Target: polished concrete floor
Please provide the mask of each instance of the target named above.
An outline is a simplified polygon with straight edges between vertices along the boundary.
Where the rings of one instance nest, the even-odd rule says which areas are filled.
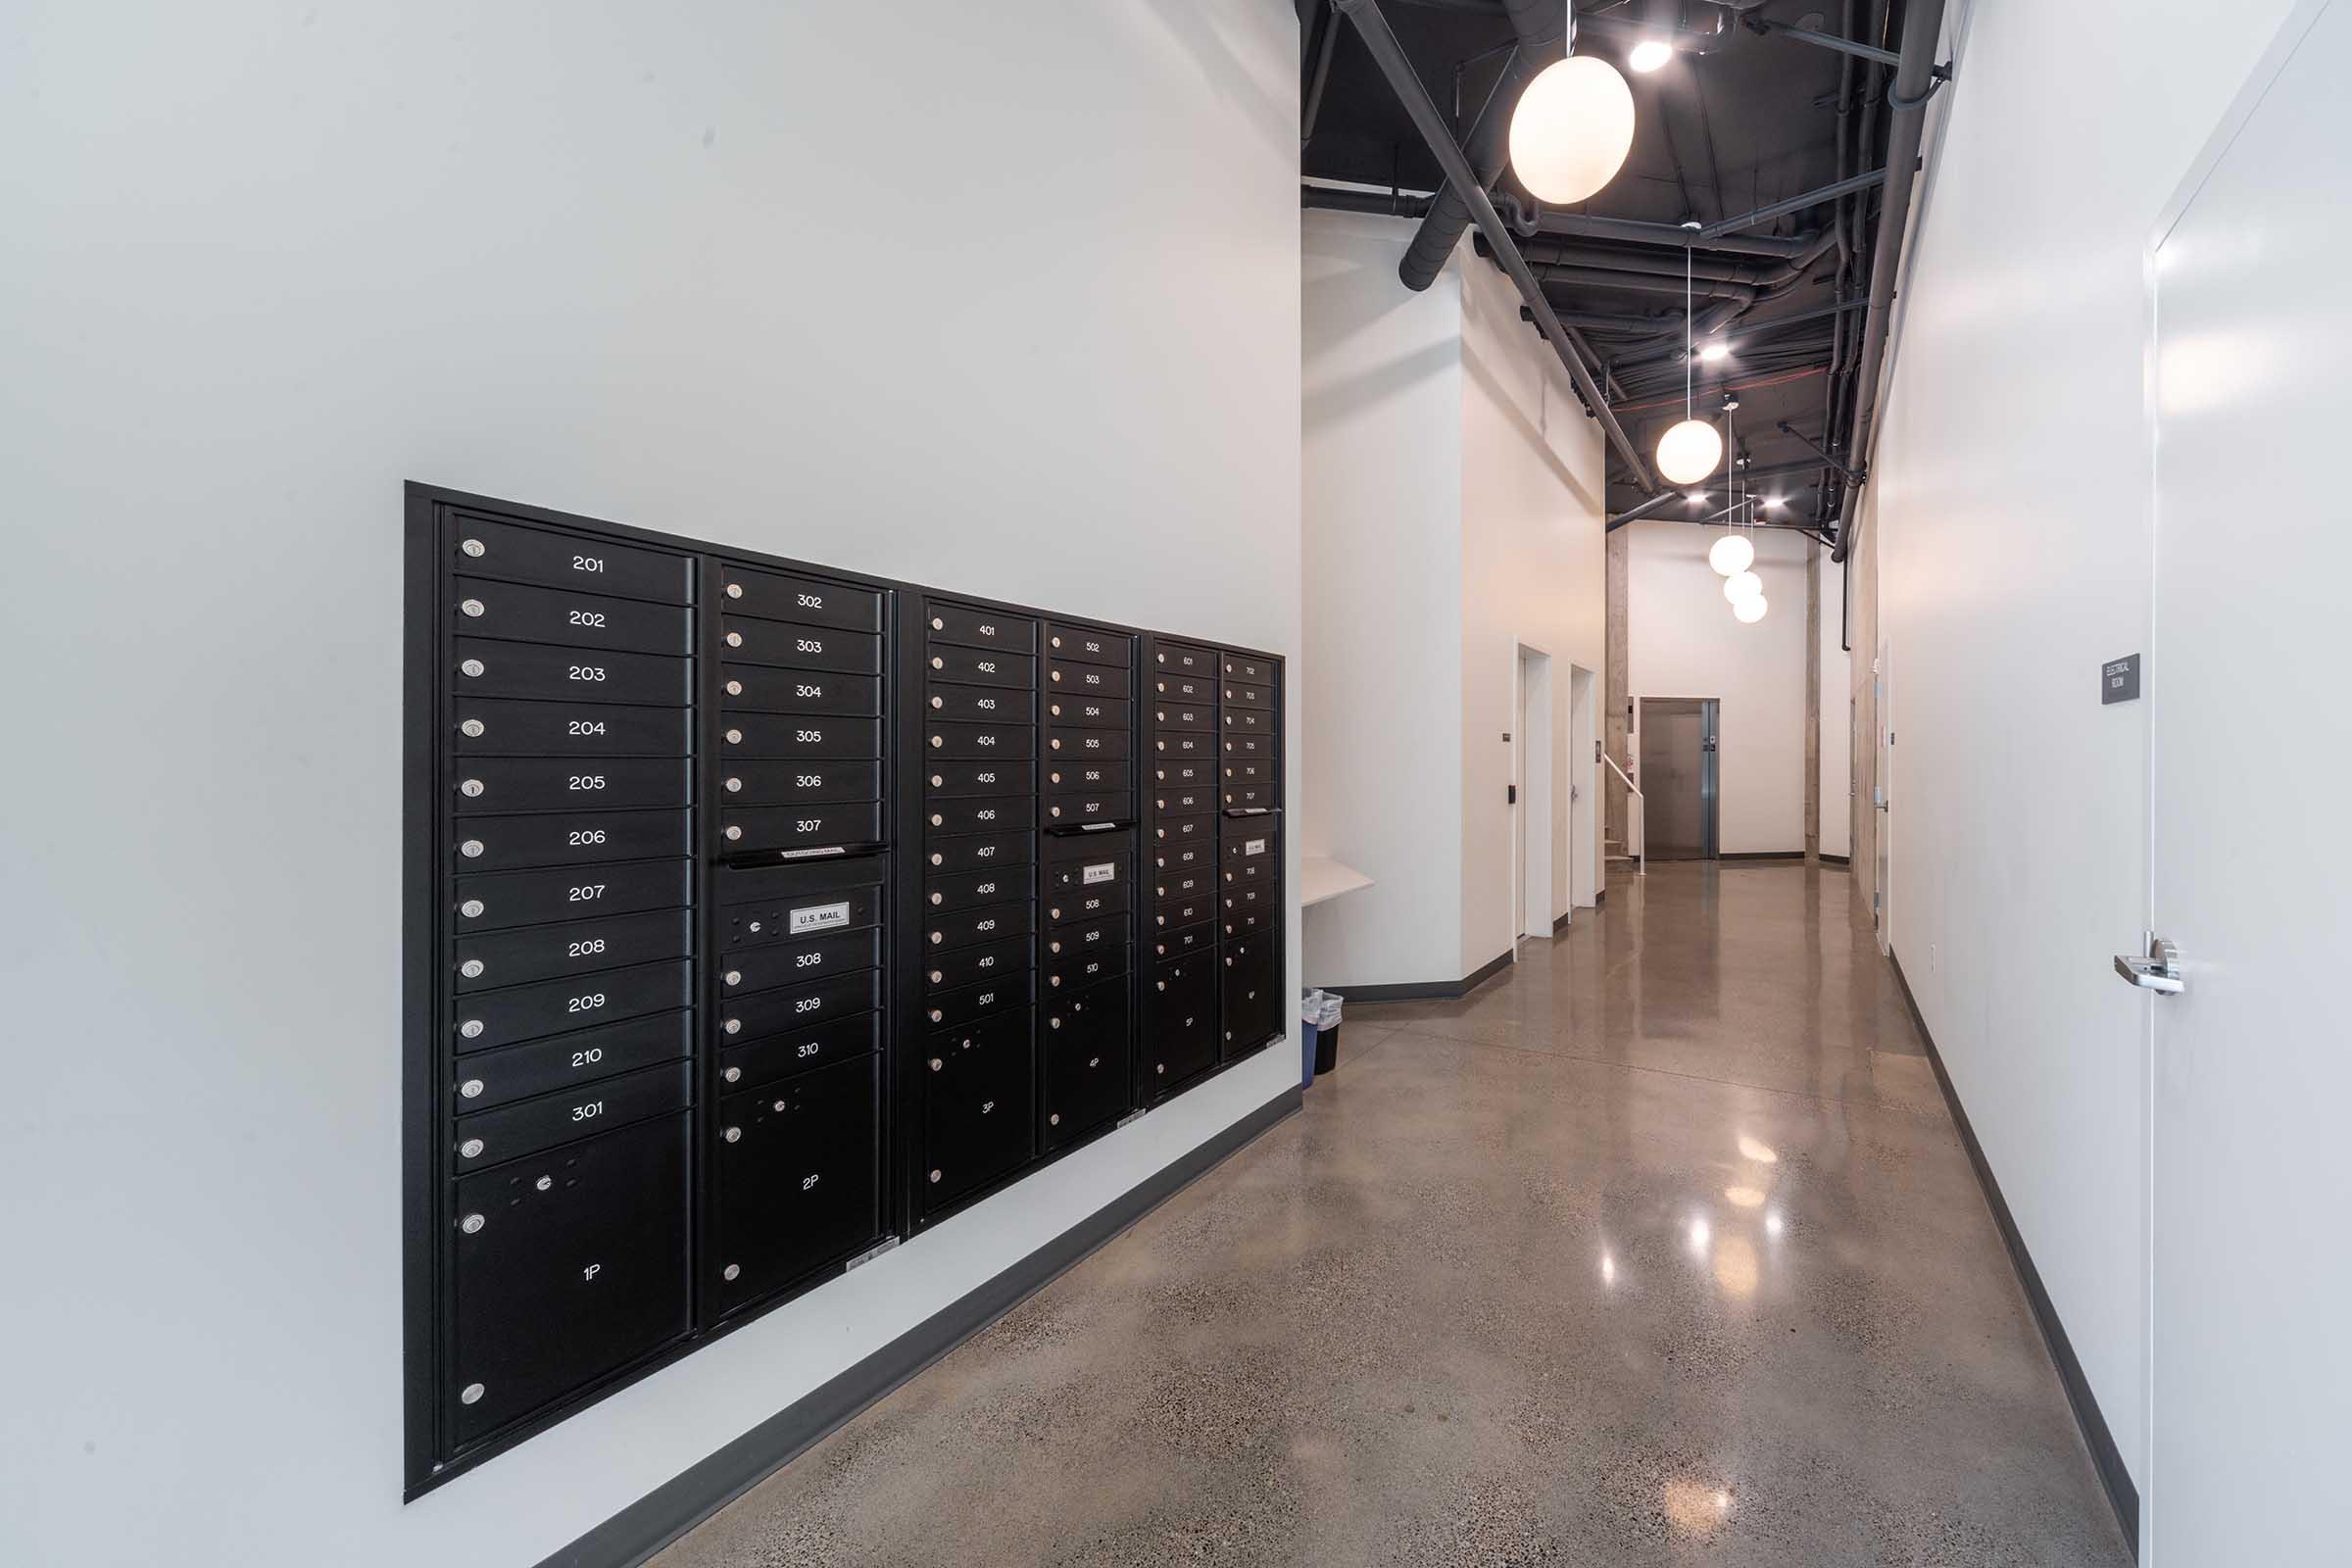
[[[1526,942],[1517,967],[1462,1001],[1351,1007],[1338,1072],[1317,1081],[1304,1107],[1100,1252],[655,1559],[663,1568],[779,1565],[1373,1564],[2111,1565],[2130,1561],[1924,1055],[1841,871],[1681,864],[1623,879],[1563,937]]]

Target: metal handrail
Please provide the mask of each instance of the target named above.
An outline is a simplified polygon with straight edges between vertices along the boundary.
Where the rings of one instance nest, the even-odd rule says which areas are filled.
[[[1629,815],[1628,830],[1630,842],[1628,847],[1637,862],[1637,874],[1646,875],[1645,841],[1645,799],[1642,790],[1615,759],[1602,750],[1601,759],[1627,787],[1633,803]]]

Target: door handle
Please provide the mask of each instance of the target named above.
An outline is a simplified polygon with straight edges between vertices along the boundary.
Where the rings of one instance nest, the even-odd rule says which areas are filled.
[[[2146,957],[2124,955],[2114,956],[2114,966],[2117,974],[2134,986],[2154,991],[2161,995],[2176,995],[2184,991],[2185,983],[2180,969],[2179,953],[2174,944],[2161,938],[2152,938]]]

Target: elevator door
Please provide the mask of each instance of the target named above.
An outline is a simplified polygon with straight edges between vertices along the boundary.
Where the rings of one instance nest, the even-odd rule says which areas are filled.
[[[1717,854],[1717,701],[1710,699],[1642,699],[1640,783],[1644,797],[1646,854],[1653,859],[1711,858]]]

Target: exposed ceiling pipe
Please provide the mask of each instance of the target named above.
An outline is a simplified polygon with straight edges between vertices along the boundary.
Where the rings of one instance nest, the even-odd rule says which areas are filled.
[[[1871,466],[1875,410],[1888,335],[1891,311],[1929,99],[1940,79],[1935,61],[1945,0],[1912,0],[1906,12],[1898,63],[1887,100],[1892,112],[1888,126],[1887,178],[1873,254],[1873,269],[1864,337],[1858,364],[1848,456],[1864,472]],[[1852,533],[1842,522],[1838,530],[1840,561]]]
[[[1313,65],[1302,106],[1300,141],[1302,149],[1311,142],[1326,89],[1337,38],[1342,29],[1339,16],[1324,9],[1319,16],[1320,35],[1316,42]]]
[[[1886,177],[1885,170],[1878,170],[1850,176],[1835,182],[1704,226],[1696,232],[1702,240],[1726,235],[1881,184]]]
[[[1577,238],[1598,239],[1670,248],[1679,251],[1685,248],[1786,259],[1795,256],[1815,237],[1811,234],[1788,236],[1726,235],[1704,240],[1675,224],[1606,218],[1540,210],[1536,223],[1542,233]]]
[[[1466,201],[1471,217],[1521,294],[1590,409],[1644,492],[1658,489],[1643,458],[1620,424],[1570,328],[1560,322],[1510,234],[1390,27],[1376,0],[1333,0],[1336,7],[1349,19],[1454,190]]]
[[[1886,66],[1897,65],[1898,56],[1892,52],[1819,30],[1748,14],[1740,18],[1742,24],[1759,34],[1780,35]]]
[[[1303,183],[1300,188],[1301,209],[1327,210],[1392,217],[1420,217],[1429,211],[1432,198],[1405,193],[1348,189]]]
[[[1538,239],[1525,242],[1520,248],[1532,266],[1543,268],[1557,266],[1598,270],[1671,278],[1679,295],[1685,275],[1685,258],[1681,253],[1632,252],[1569,240]],[[1689,275],[1698,282],[1760,287],[1782,279],[1799,259],[1793,256],[1781,263],[1745,263],[1692,257],[1689,264]]]
[[[1516,49],[1464,138],[1462,149],[1482,193],[1494,185],[1507,162],[1507,132],[1511,117],[1526,86],[1544,68],[1561,58],[1565,50],[1566,8],[1561,0],[1507,0],[1506,12],[1517,38]],[[1450,257],[1471,220],[1471,211],[1462,194],[1448,188],[1442,190],[1400,261],[1397,274],[1408,289],[1427,290]]]
[[[1824,464],[1852,484],[1859,485],[1865,482],[1866,473],[1849,467],[1820,444],[1796,430],[1788,420],[1780,420],[1777,428],[1818,455]]]

